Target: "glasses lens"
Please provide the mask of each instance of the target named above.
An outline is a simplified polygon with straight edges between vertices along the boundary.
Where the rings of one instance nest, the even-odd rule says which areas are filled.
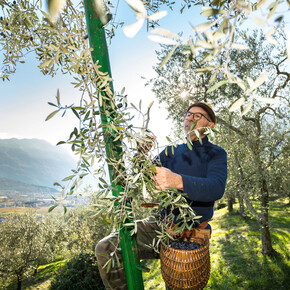
[[[194,115],[194,119],[199,120],[202,118],[202,114],[198,113],[197,113],[195,114]]]

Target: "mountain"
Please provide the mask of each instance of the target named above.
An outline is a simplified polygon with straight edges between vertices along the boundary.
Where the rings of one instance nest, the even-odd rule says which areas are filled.
[[[61,181],[65,177],[71,174],[71,169],[74,169],[76,165],[76,161],[68,154],[66,150],[60,147],[51,145],[51,144],[43,140],[37,139],[19,139],[14,138],[10,139],[0,139],[0,177],[33,185],[49,187],[53,187],[53,183]]]
[[[28,194],[32,193],[47,194],[58,193],[57,189],[43,186],[40,186],[29,184],[22,182],[13,180],[6,178],[0,178],[0,192],[2,192],[9,195],[9,194],[14,193]]]

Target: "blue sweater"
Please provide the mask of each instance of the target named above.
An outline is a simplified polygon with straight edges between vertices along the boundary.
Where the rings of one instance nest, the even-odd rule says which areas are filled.
[[[159,156],[162,166],[167,168],[176,173],[182,175],[183,185],[183,192],[187,194],[187,200],[197,215],[202,217],[199,221],[209,220],[213,215],[213,211],[214,201],[220,199],[224,194],[227,176],[227,155],[224,149],[209,142],[208,137],[202,138],[203,144],[198,141],[193,142],[192,150],[189,149],[186,144],[182,144],[175,148],[174,149],[174,154],[172,154],[171,147],[167,147],[167,156],[164,149]],[[177,216],[179,214],[176,210],[173,215]]]

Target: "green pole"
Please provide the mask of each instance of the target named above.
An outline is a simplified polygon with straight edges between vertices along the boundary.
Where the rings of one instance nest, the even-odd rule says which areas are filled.
[[[93,48],[92,57],[94,64],[98,61],[98,65],[100,65],[102,73],[107,73],[111,76],[109,57],[103,25],[95,13],[93,5],[94,0],[84,0],[84,4],[87,24],[88,34],[91,48]],[[130,235],[130,228],[120,226],[120,241],[128,289],[131,290],[143,290],[144,288],[141,268],[140,261],[137,255],[136,239]],[[110,99],[110,102],[103,101],[101,105],[99,101],[99,105],[101,118],[106,145],[106,153],[108,158],[112,160],[119,160],[122,152],[121,142],[120,140],[114,141],[114,136],[108,134],[106,127],[108,123],[107,115],[105,113],[106,109],[111,113],[109,118],[114,118],[114,110],[117,106]],[[111,183],[115,189],[112,194],[116,196],[123,191],[121,186],[116,178],[116,173],[114,168],[109,165],[109,172]],[[111,83],[112,92],[113,90],[113,84]]]

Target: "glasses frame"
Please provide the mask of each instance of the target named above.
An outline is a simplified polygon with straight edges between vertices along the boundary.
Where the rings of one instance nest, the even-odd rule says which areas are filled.
[[[184,118],[187,119],[191,116],[193,116],[193,119],[198,120],[202,119],[200,117],[199,119],[195,118],[196,113],[197,114],[200,114],[201,116],[202,117],[203,117],[210,122],[213,122],[203,114],[199,112],[195,112],[195,113],[189,111],[184,114]]]

